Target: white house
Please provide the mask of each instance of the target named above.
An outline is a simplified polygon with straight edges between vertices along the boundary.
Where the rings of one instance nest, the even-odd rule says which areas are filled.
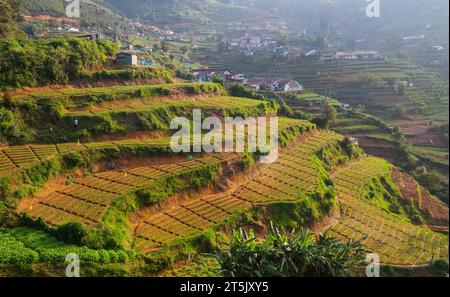
[[[303,87],[298,81],[294,80],[279,80],[275,82],[272,87],[272,91],[279,92],[289,92],[302,91],[303,89]]]

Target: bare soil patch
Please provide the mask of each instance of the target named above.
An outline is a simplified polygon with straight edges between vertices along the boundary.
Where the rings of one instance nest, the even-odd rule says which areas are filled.
[[[423,214],[426,219],[428,224],[442,226],[448,226],[449,222],[449,209],[444,204],[434,197],[416,182],[413,177],[399,171],[395,170],[390,174],[399,189],[404,199],[411,201]]]

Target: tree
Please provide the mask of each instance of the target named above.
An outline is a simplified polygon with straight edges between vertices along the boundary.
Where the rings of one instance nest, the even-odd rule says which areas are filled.
[[[337,112],[333,105],[332,105],[330,101],[325,101],[323,108],[323,115],[324,119],[330,123],[331,122],[335,121],[337,117]]]
[[[212,82],[215,83],[221,84],[224,88],[225,86],[225,84],[224,79],[218,76],[213,76],[212,78]]]

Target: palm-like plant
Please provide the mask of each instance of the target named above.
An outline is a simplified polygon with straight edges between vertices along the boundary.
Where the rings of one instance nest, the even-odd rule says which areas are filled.
[[[279,229],[271,225],[269,234],[262,242],[258,242],[252,230],[248,234],[244,229],[234,232],[231,244],[224,250],[219,250],[214,256],[219,262],[221,266],[221,272],[224,276],[239,277],[295,276],[319,276],[324,277],[353,276],[364,261],[364,250],[362,246],[362,240],[356,241],[352,239],[345,243],[328,235],[320,234],[316,240],[312,233],[305,229],[289,232],[283,229]]]

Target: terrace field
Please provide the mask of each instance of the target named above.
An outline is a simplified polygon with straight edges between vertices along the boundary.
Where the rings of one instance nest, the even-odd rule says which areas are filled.
[[[366,237],[366,248],[370,251],[380,255],[382,263],[396,265],[409,265],[413,266],[427,264],[432,260],[441,258],[448,259],[448,238],[442,234],[436,233],[426,228],[412,224],[403,217],[382,209],[376,203],[365,197],[364,188],[370,180],[388,174],[391,168],[389,164],[382,160],[369,158],[354,162],[339,170],[335,173],[336,191],[341,213],[340,222],[328,232],[346,238],[354,237],[355,239]],[[448,227],[448,212],[447,214],[447,229]]]
[[[305,206],[304,211],[306,216],[308,205],[314,213],[311,217],[299,217],[300,220],[313,221],[321,216],[320,209],[328,207],[332,208],[332,201],[326,201],[332,197],[327,196],[327,190],[323,183],[327,176],[325,169],[320,172],[321,162],[313,156],[326,146],[335,146],[342,137],[334,133],[324,132],[304,139],[301,143],[284,154],[273,164],[258,172],[234,191],[204,197],[160,212],[152,216],[146,217],[135,229],[137,240],[136,244],[138,248],[146,251],[173,243],[183,238],[196,236],[218,225],[220,226],[227,218],[250,209],[256,206],[267,206],[275,208],[291,204],[294,208],[297,202]],[[315,193],[321,195],[325,201],[312,201],[311,196]]]
[[[448,85],[445,80],[435,73],[424,68],[404,60],[390,59],[375,61],[323,61],[305,58],[297,61],[291,61],[280,57],[275,59],[269,55],[246,56],[233,53],[222,53],[212,56],[200,52],[193,57],[199,61],[205,60],[204,64],[212,68],[226,68],[242,72],[257,77],[264,73],[265,77],[298,79],[306,88],[319,94],[332,97],[342,102],[350,104],[354,107],[364,105],[369,113],[386,119],[397,118],[399,105],[403,108],[408,115],[423,115],[428,119],[448,121]],[[400,81],[405,81],[412,84],[407,87],[404,93],[396,91],[395,84]]]
[[[225,97],[225,91],[221,85],[210,83],[178,83],[176,84],[128,86],[104,88],[87,88],[77,89],[69,88],[35,92],[17,92],[13,94],[7,105],[15,110],[14,114],[8,115],[12,124],[19,121],[18,130],[2,137],[7,142],[12,144],[29,143],[58,143],[85,140],[92,140],[96,137],[104,135],[126,135],[136,131],[168,132],[171,120],[176,117],[182,116],[192,118],[192,109],[202,109],[205,114],[213,114],[222,116],[262,116],[276,113],[278,107],[271,101],[256,100],[245,98]]]
[[[32,272],[14,265],[32,265],[34,273],[42,274],[45,265],[52,267],[47,273],[56,274],[64,253],[70,251],[78,253],[90,268],[86,275],[102,275],[102,268],[116,275],[161,275],[169,268],[217,248],[220,241],[230,242],[231,230],[237,227],[254,228],[263,236],[272,222],[291,231],[305,227],[346,239],[368,235],[366,249],[381,255],[383,264],[406,266],[428,264],[437,259],[447,260],[448,238],[440,233],[448,222],[448,208],[425,190],[410,176],[400,171],[387,161],[367,156],[363,149],[370,153],[379,153],[380,141],[386,142],[385,157],[393,156],[392,151],[399,150],[392,160],[401,164],[403,156],[401,137],[382,121],[359,111],[345,110],[340,101],[310,92],[284,98],[295,112],[305,112],[311,116],[320,116],[323,100],[330,100],[335,108],[341,111],[331,130],[319,129],[311,121],[284,117],[278,119],[279,156],[273,164],[261,164],[257,161],[264,154],[247,149],[240,153],[194,153],[174,154],[171,148],[170,120],[177,116],[191,117],[193,109],[203,109],[204,116],[267,117],[278,115],[282,109],[276,101],[231,97],[219,83],[177,83],[169,84],[90,88],[65,88],[20,90],[11,94],[10,102],[17,117],[22,117],[31,137],[19,139],[22,145],[3,145],[0,149],[0,216],[2,244],[0,248],[4,260],[0,262],[0,271],[7,275],[16,269],[27,276]],[[366,209],[372,209],[374,224],[365,219]],[[360,142],[359,146],[341,134],[357,137]],[[202,136],[190,134],[191,141]],[[394,246],[398,238],[402,245]],[[17,139],[7,139],[13,144]]]

